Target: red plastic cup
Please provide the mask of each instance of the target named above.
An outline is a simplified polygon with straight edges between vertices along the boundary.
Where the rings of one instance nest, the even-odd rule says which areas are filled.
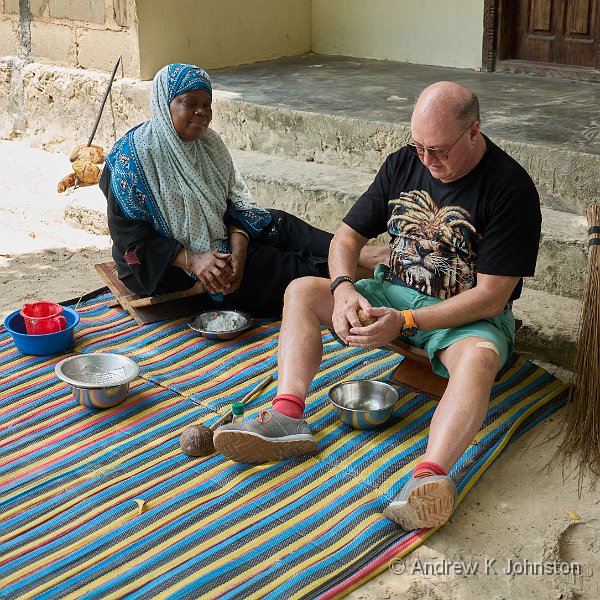
[[[30,304],[25,304],[20,312],[25,322],[26,330],[26,334],[35,335],[59,332],[66,328],[66,318],[62,315],[63,307],[56,303],[42,301]]]

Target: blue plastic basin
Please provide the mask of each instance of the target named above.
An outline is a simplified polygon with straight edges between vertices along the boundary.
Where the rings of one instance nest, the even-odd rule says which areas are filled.
[[[7,316],[4,323],[6,329],[12,336],[16,348],[25,354],[39,356],[43,356],[61,353],[68,349],[72,346],[74,330],[80,319],[80,315],[73,309],[69,307],[63,307],[62,315],[66,318],[66,328],[60,332],[32,335],[26,333],[26,327],[24,319],[18,310]]]

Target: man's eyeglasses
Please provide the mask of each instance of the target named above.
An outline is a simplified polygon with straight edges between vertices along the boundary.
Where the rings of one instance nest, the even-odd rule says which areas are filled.
[[[469,131],[473,124],[472,122],[460,135],[452,145],[447,150],[443,150],[432,147],[426,147],[413,141],[406,144],[410,150],[422,159],[427,151],[432,159],[437,160],[448,160],[450,152],[467,131]]]

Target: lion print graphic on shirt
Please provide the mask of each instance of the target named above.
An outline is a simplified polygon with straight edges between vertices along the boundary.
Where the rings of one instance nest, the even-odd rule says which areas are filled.
[[[475,285],[477,255],[472,243],[477,240],[477,233],[471,222],[471,215],[465,209],[455,206],[438,207],[430,195],[424,191],[403,192],[399,198],[389,202],[392,212],[388,222],[388,230],[392,238],[391,246],[392,252],[390,265],[392,273],[408,286],[427,295],[443,299],[449,298]]]

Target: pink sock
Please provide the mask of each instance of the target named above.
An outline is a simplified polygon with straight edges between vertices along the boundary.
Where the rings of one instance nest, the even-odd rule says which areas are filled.
[[[433,462],[427,461],[423,461],[416,466],[413,471],[412,475],[414,478],[418,478],[435,475],[441,475],[446,476],[447,474],[438,464]]]
[[[305,402],[298,396],[291,394],[278,394],[272,402],[274,410],[292,418],[301,418],[305,407]]]

